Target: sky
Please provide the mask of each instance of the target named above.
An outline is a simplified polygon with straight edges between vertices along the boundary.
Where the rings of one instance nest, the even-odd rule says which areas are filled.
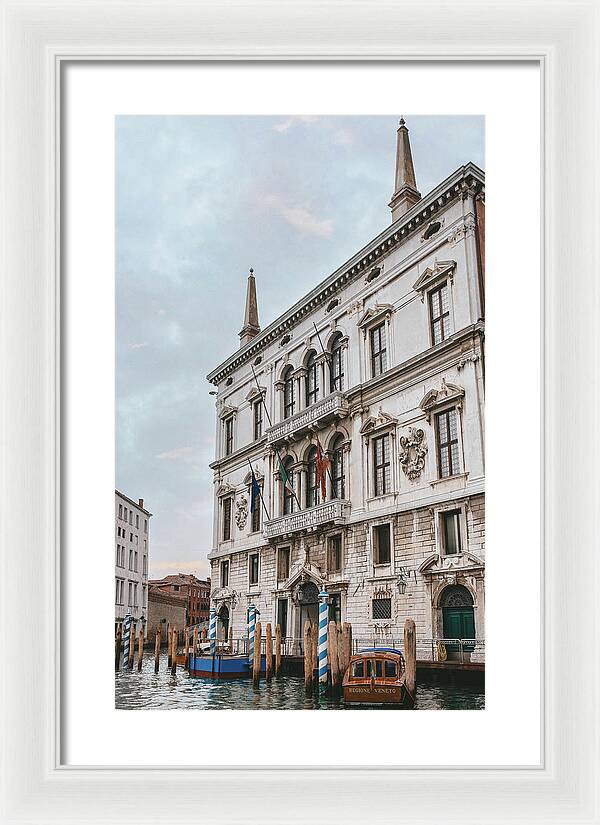
[[[398,116],[243,116],[118,116],[116,122],[116,487],[132,499],[142,498],[153,515],[151,522],[149,571],[151,579],[173,572],[193,572],[203,578],[210,574],[206,556],[212,546],[213,474],[208,465],[214,460],[215,402],[206,374],[239,348],[248,271],[252,266],[256,276],[260,326],[264,328],[391,223],[389,201],[393,191]],[[475,116],[411,116],[406,114],[419,192],[424,196],[457,168],[471,160],[484,169],[484,118]]]

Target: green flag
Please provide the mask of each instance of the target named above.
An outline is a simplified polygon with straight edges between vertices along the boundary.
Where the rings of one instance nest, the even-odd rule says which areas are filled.
[[[288,476],[285,468],[281,459],[278,454],[279,470],[280,477],[285,487],[295,496],[295,492]]]

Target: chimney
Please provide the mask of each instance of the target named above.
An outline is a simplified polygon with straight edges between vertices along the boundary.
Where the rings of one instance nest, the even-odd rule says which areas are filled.
[[[250,267],[247,285],[247,289],[244,321],[244,325],[239,334],[240,340],[240,347],[242,347],[255,337],[260,331],[260,327],[258,317],[258,312],[256,292],[256,285],[254,275],[254,270]]]
[[[141,498],[138,500],[139,506],[142,510],[144,507],[144,500],[145,499]]]
[[[397,133],[396,167],[395,182],[395,190],[389,205],[392,211],[392,222],[394,222],[407,212],[421,199],[421,195],[417,189],[408,131],[403,117],[400,117]]]

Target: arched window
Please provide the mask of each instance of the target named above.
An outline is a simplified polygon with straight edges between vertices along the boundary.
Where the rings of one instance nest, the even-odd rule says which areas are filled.
[[[306,503],[307,508],[316,506],[320,501],[320,492],[317,483],[317,448],[314,446],[309,450],[307,464],[307,480]]]
[[[342,335],[338,333],[334,338],[331,345],[330,376],[330,391],[343,390],[344,384],[343,357]]]
[[[335,439],[331,447],[331,455],[332,497],[336,499],[345,499],[345,479],[343,449],[344,438],[340,433]]]
[[[308,407],[315,403],[318,399],[319,395],[318,370],[316,360],[316,355],[314,351],[312,351],[309,356],[306,365],[307,370],[306,381],[306,406]]]
[[[295,497],[292,491],[287,487],[283,487],[283,514],[288,515],[293,513],[295,509]],[[290,455],[283,463],[287,475],[291,486],[294,487],[294,475],[292,467],[293,463],[293,459]]]
[[[285,371],[283,376],[284,386],[284,419],[290,418],[295,412],[295,393],[293,373],[292,367],[288,367]]]

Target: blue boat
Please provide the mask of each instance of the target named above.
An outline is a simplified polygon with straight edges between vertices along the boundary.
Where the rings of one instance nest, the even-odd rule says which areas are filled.
[[[246,678],[251,675],[251,670],[247,655],[235,655],[223,653],[216,653],[212,655],[205,655],[195,656],[189,653],[189,676],[217,679],[229,679]],[[261,672],[266,672],[266,658],[261,656]]]

